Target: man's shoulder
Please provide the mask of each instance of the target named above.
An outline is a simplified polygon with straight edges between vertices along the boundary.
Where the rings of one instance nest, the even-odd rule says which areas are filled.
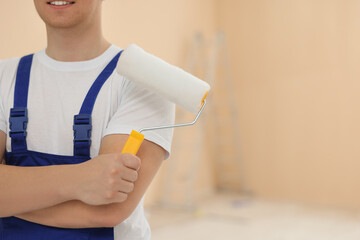
[[[8,59],[3,59],[5,60],[0,59],[0,86],[1,90],[7,89],[11,86],[12,82],[16,75],[17,68],[20,58],[12,58]]]
[[[0,59],[0,75],[13,72],[15,70],[16,70],[18,64],[20,59],[19,57],[13,57],[15,58],[4,59]]]

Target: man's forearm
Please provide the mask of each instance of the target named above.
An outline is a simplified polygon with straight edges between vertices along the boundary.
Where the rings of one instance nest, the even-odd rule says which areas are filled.
[[[74,178],[77,170],[75,165],[47,166],[45,167],[18,167],[14,166],[0,165],[0,174],[2,181],[0,181],[0,216],[5,217],[49,207],[72,199],[72,189]]]
[[[21,219],[47,226],[65,228],[84,228],[101,227],[105,227],[104,224],[99,224],[100,220],[98,219],[101,216],[100,211],[105,208],[102,206],[94,206],[88,205],[80,201],[69,201],[55,206],[31,212],[15,216]]]

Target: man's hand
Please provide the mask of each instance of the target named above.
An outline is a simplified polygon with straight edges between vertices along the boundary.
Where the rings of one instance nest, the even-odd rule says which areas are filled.
[[[89,205],[101,205],[113,203],[120,203],[126,200],[128,196],[128,193],[132,192],[134,188],[134,183],[138,177],[138,171],[140,168],[141,162],[139,157],[129,154],[123,154],[117,153],[115,154],[109,154],[101,155],[79,165],[79,183],[74,194],[74,199],[77,199]]]

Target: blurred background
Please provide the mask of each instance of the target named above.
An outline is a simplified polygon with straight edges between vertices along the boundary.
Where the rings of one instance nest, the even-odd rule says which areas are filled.
[[[360,239],[360,29],[360,1],[355,0],[132,0],[105,0],[104,5],[104,34],[111,42],[123,48],[132,42],[172,64],[179,66],[210,83],[213,89],[209,97],[208,105],[198,124],[192,127],[175,130],[171,159],[165,161],[161,170],[148,191],[146,199],[146,209],[153,233],[153,240],[172,239],[317,239]],[[45,29],[34,8],[32,1],[13,0],[0,2],[0,59],[22,56],[46,47]],[[191,121],[193,116],[178,108],[177,122]]]

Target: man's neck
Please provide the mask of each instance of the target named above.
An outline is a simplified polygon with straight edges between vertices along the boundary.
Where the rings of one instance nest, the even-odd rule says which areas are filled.
[[[47,27],[47,33],[48,45],[46,51],[47,55],[56,60],[65,62],[84,61],[89,60],[101,55],[111,44],[103,37],[100,26],[94,26],[90,28],[62,29],[54,29],[50,27]]]

